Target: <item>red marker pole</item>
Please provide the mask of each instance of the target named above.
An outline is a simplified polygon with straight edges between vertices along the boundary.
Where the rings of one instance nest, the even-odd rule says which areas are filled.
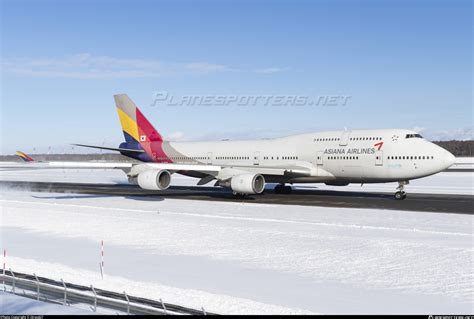
[[[6,259],[7,253],[6,249],[4,249],[3,254],[3,276],[4,276],[5,276],[6,266]],[[3,284],[4,292],[6,289],[5,285],[5,281],[3,278]],[[5,278],[5,277],[2,277],[4,278]]]
[[[104,243],[102,239],[101,244],[101,261],[100,265],[101,275],[103,279],[104,273]]]

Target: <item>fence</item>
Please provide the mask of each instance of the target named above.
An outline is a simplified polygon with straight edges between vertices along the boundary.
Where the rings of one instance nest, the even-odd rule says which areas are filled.
[[[36,300],[65,305],[69,306],[75,304],[84,304],[89,305],[92,311],[96,312],[98,307],[104,308],[127,314],[142,315],[210,315],[204,309],[198,310],[172,304],[164,303],[161,299],[157,301],[133,296],[129,296],[126,292],[120,293],[79,285],[64,282],[63,280],[57,281],[50,279],[22,273],[14,272],[11,269],[0,275],[0,280],[4,285],[4,291]]]

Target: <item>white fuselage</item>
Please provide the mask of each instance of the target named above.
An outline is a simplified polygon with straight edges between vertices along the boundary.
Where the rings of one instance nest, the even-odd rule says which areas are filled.
[[[444,170],[454,163],[455,158],[452,154],[440,147],[420,137],[416,132],[400,129],[333,131],[303,134],[273,139],[237,141],[197,142],[169,142],[168,150],[174,163],[196,163],[218,165],[225,167],[240,166],[245,166],[263,169],[267,167],[291,168],[297,166],[309,167],[315,172],[309,177],[266,177],[267,182],[291,183],[296,182],[323,182],[335,184],[405,181],[431,175]]]

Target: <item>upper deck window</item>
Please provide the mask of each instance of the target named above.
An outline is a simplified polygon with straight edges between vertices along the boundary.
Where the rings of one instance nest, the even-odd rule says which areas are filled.
[[[419,134],[406,134],[406,138],[408,139],[409,138],[424,138]]]

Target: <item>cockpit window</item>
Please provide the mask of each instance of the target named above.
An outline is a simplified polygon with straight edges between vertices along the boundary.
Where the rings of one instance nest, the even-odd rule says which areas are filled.
[[[419,134],[406,134],[406,138],[408,139],[409,138],[424,138]]]

